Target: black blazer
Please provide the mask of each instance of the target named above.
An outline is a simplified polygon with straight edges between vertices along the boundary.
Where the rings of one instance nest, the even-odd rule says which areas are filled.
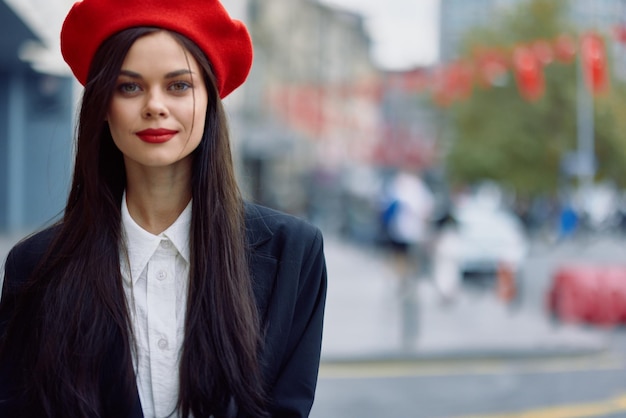
[[[265,346],[261,361],[264,366],[264,374],[271,389],[271,412],[273,417],[307,417],[313,404],[320,358],[322,330],[327,281],[321,232],[310,224],[291,216],[252,204],[246,204],[246,221],[248,242],[251,249],[251,268],[254,292],[265,329]],[[27,239],[14,247],[8,255],[5,266],[5,277],[0,304],[0,339],[4,335],[8,319],[12,313],[16,296],[20,293],[20,289],[52,239],[54,229],[47,229]],[[34,405],[22,405],[19,400],[7,400],[15,387],[15,381],[20,375],[10,367],[15,359],[0,358],[0,418],[11,417],[25,417],[24,412]],[[103,375],[107,383],[106,394],[101,395],[109,417],[122,418],[115,402],[125,398],[124,393],[115,393],[123,386]],[[137,391],[131,395],[134,403],[131,413],[125,416],[129,418],[143,418]],[[110,355],[112,364],[102,369],[109,370],[123,366],[114,364],[115,355]],[[236,412],[231,412],[229,416],[237,416]]]

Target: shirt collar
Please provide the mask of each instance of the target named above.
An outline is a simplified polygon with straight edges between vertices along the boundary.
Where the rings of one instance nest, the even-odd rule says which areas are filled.
[[[169,239],[186,262],[190,263],[190,254],[189,237],[191,221],[191,200],[173,224],[160,234],[155,235],[147,231],[137,224],[128,211],[126,200],[126,194],[124,193],[121,206],[122,229],[123,235],[128,253],[128,260],[133,284],[137,280],[162,240]]]

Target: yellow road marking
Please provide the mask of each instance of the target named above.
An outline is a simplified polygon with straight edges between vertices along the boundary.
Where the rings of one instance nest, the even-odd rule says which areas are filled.
[[[582,357],[527,360],[498,360],[430,361],[391,361],[343,363],[322,363],[320,367],[320,378],[329,379],[351,379],[421,377],[437,376],[478,375],[501,374],[505,373],[512,374],[556,373],[583,371],[600,371],[621,369],[625,368],[623,362],[613,356],[607,355],[591,355]]]
[[[401,378],[439,376],[510,374],[560,373],[596,371],[624,370],[625,366],[623,361],[613,355],[605,355],[526,360],[507,360],[495,359],[451,361],[392,361],[341,363],[322,363],[320,367],[320,378],[333,379]],[[626,412],[626,393],[604,401],[582,404],[571,404],[552,407],[547,407],[517,412],[461,416],[454,418],[590,418]]]
[[[486,415],[476,415],[457,417],[455,418],[583,418],[600,417],[609,414],[614,414],[622,412],[626,412],[626,393],[614,398],[603,401],[593,403],[565,405],[524,411],[512,413],[505,413]]]

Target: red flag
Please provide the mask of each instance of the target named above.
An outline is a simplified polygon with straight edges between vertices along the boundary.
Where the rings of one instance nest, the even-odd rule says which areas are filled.
[[[473,79],[472,69],[469,63],[460,60],[451,63],[444,67],[439,69],[435,75],[432,88],[435,102],[439,105],[445,107],[451,105],[454,101],[467,99],[472,94],[472,77]]]
[[[576,55],[576,43],[575,38],[567,34],[563,34],[558,36],[554,42],[553,46],[555,57],[558,61],[565,63],[571,63],[574,59]]]
[[[506,55],[503,51],[493,48],[495,49],[478,49],[474,51],[474,60],[476,64],[476,76],[479,87],[491,87],[501,85],[506,81],[506,78],[509,64]]]
[[[538,99],[544,94],[545,83],[542,65],[536,55],[531,48],[522,45],[515,48],[513,56],[513,64],[519,91],[523,98],[530,101],[534,101]]]
[[[615,26],[614,29],[613,33],[616,40],[621,43],[626,43],[626,25],[622,24]]]
[[[603,38],[599,35],[592,32],[588,32],[581,37],[581,51],[582,65],[586,84],[592,93],[597,94],[601,93],[607,90],[609,82],[607,63],[606,50]]]
[[[542,65],[548,65],[553,61],[554,57],[554,52],[552,47],[548,41],[542,40],[537,40],[532,43],[531,48],[537,58]]]

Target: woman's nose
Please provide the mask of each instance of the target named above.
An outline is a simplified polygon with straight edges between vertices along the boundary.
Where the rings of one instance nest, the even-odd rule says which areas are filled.
[[[155,92],[148,93],[145,105],[143,112],[143,116],[147,118],[163,117],[168,115],[168,110],[162,97],[159,93]]]

